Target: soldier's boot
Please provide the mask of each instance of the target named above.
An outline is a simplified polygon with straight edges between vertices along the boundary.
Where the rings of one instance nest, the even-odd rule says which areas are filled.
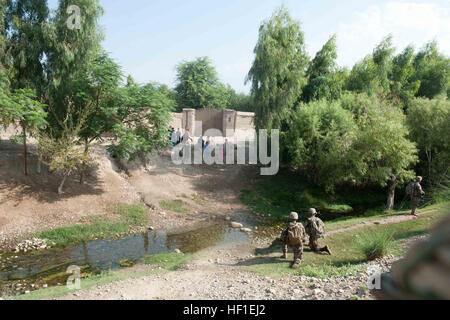
[[[292,269],[298,269],[298,267],[299,267],[301,263],[301,259],[296,259],[292,265]]]
[[[327,254],[332,255],[332,253],[329,247],[328,246],[327,244],[323,249],[323,251],[329,253]]]
[[[283,253],[283,256],[282,254],[281,259],[287,259],[287,253]]]

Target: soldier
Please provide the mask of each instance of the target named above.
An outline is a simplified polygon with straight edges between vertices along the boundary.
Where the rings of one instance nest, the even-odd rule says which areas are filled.
[[[319,239],[323,237],[325,232],[324,228],[324,224],[322,220],[317,217],[317,213],[316,209],[312,208],[309,211],[310,219],[309,217],[307,221],[305,227],[307,233],[309,237],[309,245],[312,251],[317,253],[322,252],[326,252],[331,256],[331,252],[328,246],[320,248],[319,245]]]
[[[294,252],[294,261],[292,265],[292,269],[297,269],[301,263],[303,252],[303,244],[306,239],[306,233],[304,228],[302,224],[297,222],[298,218],[298,214],[296,212],[292,212],[289,217],[290,221],[286,227],[283,231],[281,235],[281,239],[283,248],[283,254],[282,258],[287,260],[288,247],[292,248]]]
[[[414,183],[411,195],[412,205],[412,210],[411,215],[416,216],[417,216],[416,211],[418,206],[421,199],[425,194],[421,186],[422,179],[423,178],[419,176],[416,178],[416,182]]]

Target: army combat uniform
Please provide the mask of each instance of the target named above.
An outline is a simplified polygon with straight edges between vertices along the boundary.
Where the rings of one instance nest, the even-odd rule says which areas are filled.
[[[303,252],[303,244],[306,240],[306,233],[305,229],[302,224],[297,222],[298,218],[298,214],[293,212],[290,216],[290,221],[282,232],[281,237],[282,246],[283,250],[283,258],[285,259],[287,258],[288,248],[291,247],[294,253],[294,262],[292,266],[294,269],[298,268],[301,263]]]
[[[326,252],[331,255],[331,252],[328,246],[322,247],[319,246],[319,239],[324,236],[324,225],[321,219],[317,217],[317,211],[313,208],[309,210],[310,217],[307,221],[305,225],[306,232],[309,237],[309,245],[312,251],[317,252]]]
[[[414,215],[416,215],[416,211],[422,197],[425,193],[422,188],[420,183],[422,182],[422,177],[417,177],[416,181],[414,184],[411,197],[412,203],[412,210],[411,214]]]

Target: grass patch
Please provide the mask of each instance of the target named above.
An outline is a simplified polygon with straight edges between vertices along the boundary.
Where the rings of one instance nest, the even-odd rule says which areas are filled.
[[[84,221],[87,224],[82,224],[71,226],[58,228],[41,232],[36,234],[36,237],[49,240],[55,243],[55,246],[60,247],[66,246],[70,244],[74,244],[99,238],[107,238],[128,233],[135,228],[145,226],[149,221],[148,210],[143,204],[128,205],[122,204],[115,207],[115,212],[119,217],[119,221],[111,221],[104,217],[100,216],[93,216]]]
[[[267,258],[258,256],[252,261],[241,267],[245,270],[275,277],[283,277],[289,274],[327,278],[333,276],[349,276],[365,268],[368,259],[362,251],[359,244],[360,240],[368,234],[385,232],[392,235],[392,246],[391,254],[398,256],[403,255],[405,250],[401,245],[410,238],[428,233],[432,226],[449,213],[448,209],[440,209],[439,211],[426,214],[417,219],[407,221],[393,224],[368,226],[363,228],[336,233],[322,240],[321,243],[329,245],[333,253],[332,256],[317,254],[310,251],[309,247],[305,247],[302,264],[296,271],[289,268],[293,257],[290,253],[288,262],[277,258]],[[277,253],[281,256],[281,246],[271,248],[260,254],[265,255],[272,252]]]
[[[359,247],[365,256],[367,260],[374,260],[385,256],[390,253],[394,246],[393,238],[393,234],[389,232],[385,231],[380,231],[376,232],[373,232],[362,235],[359,239],[358,242]]]
[[[178,269],[194,258],[194,254],[188,254],[180,253],[182,254],[170,253],[165,253],[163,254],[154,255],[143,258],[142,262],[149,265],[158,265],[167,270],[173,271]]]
[[[96,286],[100,286],[119,281],[129,279],[135,279],[156,274],[164,274],[178,269],[193,259],[196,255],[192,254],[187,254],[165,253],[142,258],[140,262],[150,265],[160,266],[160,268],[144,271],[134,272],[115,270],[106,271],[96,275],[91,275],[81,280],[81,290],[89,289]],[[39,300],[47,298],[54,298],[64,296],[75,292],[79,290],[71,290],[64,286],[56,286],[31,292],[30,294],[6,298],[8,300]]]
[[[179,213],[189,213],[189,209],[186,207],[187,205],[184,201],[180,200],[174,200],[170,201],[162,201],[161,200],[160,205],[163,209]]]

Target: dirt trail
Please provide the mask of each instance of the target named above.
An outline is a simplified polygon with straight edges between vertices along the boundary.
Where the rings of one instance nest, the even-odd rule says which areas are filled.
[[[429,210],[418,213],[418,217],[410,215],[396,215],[388,217],[376,219],[376,220],[358,223],[354,225],[327,232],[327,236],[343,232],[354,230],[372,225],[381,225],[397,223],[416,219],[426,214],[436,212],[439,210]]]
[[[368,275],[364,272],[348,277],[334,277],[324,280],[315,278],[290,276],[283,279],[260,275],[243,270],[240,266],[250,265],[254,263],[273,261],[279,257],[281,253],[273,253],[258,257],[254,256],[255,246],[250,244],[230,245],[223,247],[214,247],[202,251],[197,258],[181,269],[162,275],[151,275],[136,279],[129,279],[112,283],[102,286],[98,286],[59,298],[57,300],[188,300],[196,299],[201,300],[221,299],[230,300],[277,300],[343,299],[371,297],[365,288]],[[409,216],[394,216],[376,220],[367,224],[363,223],[330,232],[329,235],[365,227],[369,224],[388,224],[402,222],[416,218]],[[376,265],[384,271],[388,271],[397,258],[389,256],[371,263]],[[122,273],[151,270],[153,266],[140,265],[129,269],[120,270]],[[414,241],[424,239],[418,236],[403,245],[408,248]],[[437,210],[420,212],[420,216]]]

